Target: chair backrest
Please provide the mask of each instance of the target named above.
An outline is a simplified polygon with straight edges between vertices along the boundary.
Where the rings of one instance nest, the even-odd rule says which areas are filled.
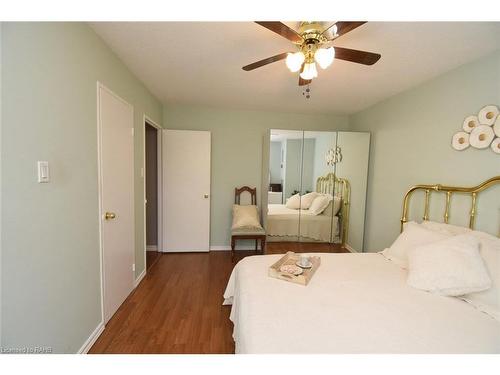
[[[256,205],[256,188],[251,188],[247,186],[244,186],[240,188],[235,188],[235,204],[240,204],[240,197],[243,192],[248,192],[251,196],[251,203],[252,205]]]

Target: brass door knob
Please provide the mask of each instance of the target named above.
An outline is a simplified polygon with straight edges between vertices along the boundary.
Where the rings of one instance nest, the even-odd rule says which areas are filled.
[[[105,219],[108,220],[114,219],[116,217],[115,213],[111,212],[106,212],[105,215]]]

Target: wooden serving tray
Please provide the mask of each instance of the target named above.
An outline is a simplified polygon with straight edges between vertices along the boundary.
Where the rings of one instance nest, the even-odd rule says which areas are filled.
[[[302,274],[296,276],[286,273],[280,271],[280,267],[283,265],[294,265],[300,259],[300,255],[293,252],[289,251],[284,256],[271,266],[270,265],[268,275],[271,277],[298,284],[303,285],[307,285],[316,271],[319,267],[321,263],[321,258],[316,256],[309,257],[312,264],[312,267],[308,269],[304,269]]]

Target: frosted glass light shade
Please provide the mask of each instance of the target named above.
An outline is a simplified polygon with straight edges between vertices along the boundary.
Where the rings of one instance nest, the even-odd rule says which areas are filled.
[[[332,64],[333,61],[335,56],[335,51],[333,47],[330,47],[325,49],[323,48],[318,49],[315,53],[314,57],[315,61],[319,64],[322,69],[325,69]]]
[[[312,63],[305,64],[304,69],[302,73],[300,73],[300,77],[305,80],[310,80],[318,76],[317,72],[316,65],[314,62]]]
[[[303,62],[304,62],[305,58],[304,54],[300,51],[295,53],[288,53],[288,54],[285,61],[288,68],[291,72],[296,72],[300,70]]]

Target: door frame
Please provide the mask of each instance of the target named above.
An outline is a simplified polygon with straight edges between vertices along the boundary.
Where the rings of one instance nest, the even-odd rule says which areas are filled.
[[[100,90],[103,89],[131,108],[134,109],[132,105],[99,81],[98,80],[96,85],[97,117],[97,161],[98,179],[97,177],[98,185],[98,206],[99,238],[99,249],[100,271],[101,311],[101,322],[104,328],[106,326],[105,318],[104,303],[105,297],[104,276],[104,260],[103,237],[103,225],[104,213],[102,205],[102,184],[103,180],[102,175],[102,126],[101,115]],[[133,279],[135,279],[135,274],[133,274]],[[134,267],[135,265],[135,256],[134,258]]]
[[[162,166],[162,132],[163,128],[150,117],[144,113],[143,118],[142,134],[143,140],[143,163],[142,167],[143,189],[143,214],[144,218],[143,222],[144,240],[144,259],[145,271],[147,267],[146,262],[147,246],[146,219],[146,140],[146,123],[153,127],[157,130],[157,252],[163,252],[163,235],[162,230],[163,208],[162,193],[163,189]]]

